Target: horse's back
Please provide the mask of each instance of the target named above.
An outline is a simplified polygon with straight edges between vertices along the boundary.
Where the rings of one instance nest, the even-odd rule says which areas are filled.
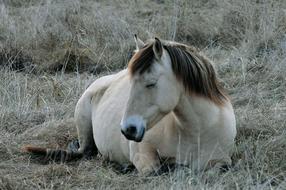
[[[128,76],[126,70],[124,70],[116,74],[109,76],[105,79],[98,79],[102,80],[99,84],[102,86],[96,86],[96,80],[93,88],[89,90],[91,91],[104,88],[104,91],[100,90],[100,92],[93,92],[93,97],[91,103],[91,114],[93,130],[93,134],[95,143],[100,153],[106,158],[112,161],[123,162],[127,162],[128,158],[128,150],[125,148],[128,148],[127,140],[125,140],[121,134],[120,129],[120,123],[126,103],[128,99],[129,89],[130,88]]]

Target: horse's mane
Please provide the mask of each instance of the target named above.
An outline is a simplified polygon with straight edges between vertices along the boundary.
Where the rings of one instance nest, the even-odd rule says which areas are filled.
[[[223,92],[223,88],[219,84],[216,75],[215,69],[211,63],[207,58],[200,54],[198,50],[191,46],[187,46],[183,44],[176,43],[172,43],[164,42],[162,45],[164,49],[168,52],[171,59],[172,68],[174,73],[179,81],[181,81],[187,92],[192,93],[206,97],[218,104],[222,104],[226,98],[226,96]],[[154,62],[153,60],[155,57],[153,50],[153,42],[149,42],[133,56],[129,62],[128,66],[131,76],[138,72],[141,74],[148,70]]]

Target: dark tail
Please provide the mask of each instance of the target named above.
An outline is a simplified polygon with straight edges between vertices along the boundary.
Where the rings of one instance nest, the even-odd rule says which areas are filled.
[[[58,149],[53,149],[43,148],[27,145],[29,146],[24,146],[22,149],[23,152],[31,153],[33,155],[37,156],[46,160],[50,160],[58,162],[66,162],[81,158],[83,157],[83,154],[75,151],[66,150]]]

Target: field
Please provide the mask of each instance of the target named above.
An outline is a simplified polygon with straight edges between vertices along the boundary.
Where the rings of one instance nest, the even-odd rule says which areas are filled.
[[[89,0],[0,0],[0,190],[25,189],[286,189],[286,27],[286,0],[239,0],[126,0],[99,0],[95,1]],[[238,133],[233,158],[233,165],[227,173],[212,169],[202,173],[195,173],[189,168],[179,168],[158,176],[139,176],[135,171],[125,174],[120,173],[115,164],[105,162],[100,156],[91,160],[80,160],[68,163],[45,163],[21,152],[21,147],[26,144],[31,144],[50,147],[65,147],[68,142],[77,137],[73,116],[75,104],[87,86],[98,77],[115,72],[125,67],[135,47],[133,37],[135,33],[144,40],[157,36],[163,39],[176,41],[196,46],[214,62],[220,79],[232,99],[236,116]]]

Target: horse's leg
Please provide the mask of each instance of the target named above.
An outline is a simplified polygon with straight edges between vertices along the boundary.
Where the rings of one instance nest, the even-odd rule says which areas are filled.
[[[84,96],[82,97],[81,97],[76,106],[75,113],[75,120],[78,134],[79,142],[79,147],[78,152],[83,154],[84,157],[88,158],[96,155],[98,151],[93,138],[92,120],[91,115],[91,102],[89,97]]]
[[[129,142],[130,144],[131,149],[130,152],[130,159],[138,171],[141,175],[147,175],[158,172],[160,167],[160,161],[158,155],[157,150],[152,147],[151,144],[142,142],[141,143]]]

